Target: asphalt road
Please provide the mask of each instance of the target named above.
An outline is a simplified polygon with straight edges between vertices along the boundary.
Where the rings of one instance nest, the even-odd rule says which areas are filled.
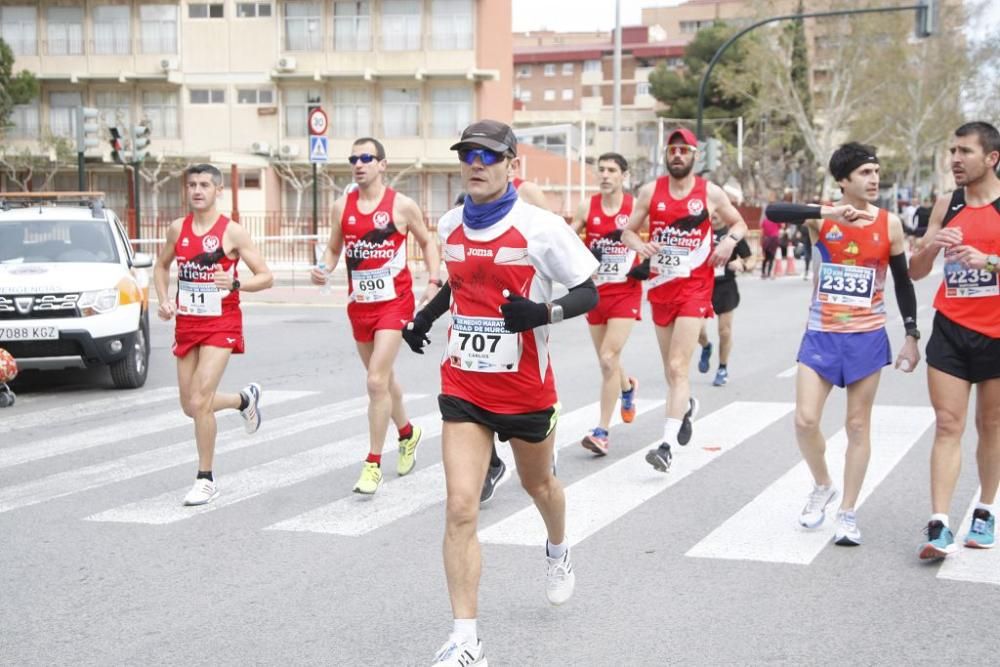
[[[222,494],[203,510],[179,507],[197,467],[191,428],[177,403],[170,326],[154,321],[150,380],[141,391],[114,391],[104,371],[23,375],[16,407],[0,411],[0,663],[12,665],[427,665],[452,628],[440,551],[444,512],[439,437],[425,437],[413,475],[395,478],[395,454],[386,449],[387,482],[372,500],[350,493],[366,449],[364,379],[343,311],[300,289],[300,297],[246,306],[247,355],[233,359],[222,384],[234,390],[255,379],[264,385],[264,423],[258,435],[246,436],[236,413],[221,416],[216,473]],[[676,454],[673,471],[661,476],[642,461],[643,452],[661,437],[665,384],[648,310],[624,353],[626,369],[640,378],[641,414],[633,424],[613,427],[611,455],[597,460],[577,443],[595,422],[599,371],[583,318],[553,329],[553,360],[561,401],[559,477],[568,488],[569,531],[577,575],[576,595],[563,607],[549,607],[544,596],[543,538],[526,493],[509,481],[480,516],[484,563],[480,602],[480,631],[491,665],[854,664],[990,663],[1000,597],[1000,552],[962,551],[942,566],[920,563],[915,555],[929,511],[928,462],[933,426],[922,364],[912,376],[887,368],[878,393],[872,467],[858,518],[866,544],[854,549],[830,545],[831,521],[820,534],[800,532],[794,522],[810,488],[793,438],[794,363],[810,290],[803,280],[744,278],[728,387],[716,388],[692,366],[694,389],[702,404],[692,443]],[[413,421],[436,432],[437,361],[445,327],[441,322],[432,335],[435,353],[419,357],[404,349],[396,367]],[[973,434],[966,434],[966,458],[952,511],[953,527],[962,520],[977,491]],[[833,391],[823,422],[832,450],[842,451],[843,391]],[[918,285],[922,329],[929,334],[934,277]],[[897,347],[903,338],[890,288],[890,338]]]

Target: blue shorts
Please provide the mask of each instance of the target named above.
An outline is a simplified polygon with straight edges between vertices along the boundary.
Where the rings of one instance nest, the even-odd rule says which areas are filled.
[[[891,363],[891,350],[887,334],[884,327],[874,331],[858,333],[841,333],[807,330],[802,340],[798,354],[797,361],[809,367],[830,383],[840,387],[845,387],[865,378]]]

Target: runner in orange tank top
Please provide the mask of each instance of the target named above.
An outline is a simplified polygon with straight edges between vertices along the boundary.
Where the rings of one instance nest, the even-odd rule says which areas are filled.
[[[366,369],[369,401],[369,451],[353,492],[373,495],[382,485],[381,457],[390,419],[395,423],[399,435],[398,444],[397,475],[406,475],[414,469],[417,447],[421,438],[421,427],[410,424],[403,404],[402,389],[394,377],[393,367],[402,339],[401,330],[413,316],[414,300],[406,252],[406,240],[410,234],[421,247],[429,278],[422,302],[430,300],[442,285],[439,275],[440,255],[419,208],[413,200],[388,188],[382,180],[387,166],[385,149],[377,139],[366,137],[355,140],[349,159],[357,189],[343,195],[335,202],[331,212],[331,234],[323,255],[323,267],[316,267],[311,274],[313,284],[324,286],[344,253],[349,283],[348,315],[359,355]]]
[[[935,300],[936,313],[927,351],[929,396],[936,413],[936,428],[931,460],[931,491],[932,515],[926,530],[928,537],[919,550],[920,559],[941,559],[957,550],[948,518],[961,464],[961,443],[972,385],[976,385],[977,396],[975,421],[978,435],[977,463],[981,489],[963,544],[973,548],[993,548],[997,489],[1000,482],[1000,180],[995,173],[1000,159],[1000,131],[986,122],[970,122],[957,129],[951,145],[951,168],[958,190],[937,200],[919,251],[911,259],[910,268],[915,279],[929,275],[936,257],[944,250],[943,279]]]
[[[771,221],[805,223],[820,258],[806,330],[798,354],[796,390],[796,434],[799,447],[813,477],[813,487],[797,521],[805,529],[822,529],[828,508],[840,495],[828,470],[825,457],[826,443],[820,428],[824,406],[833,385],[847,388],[846,430],[848,442],[845,457],[843,495],[836,517],[835,544],[855,547],[863,542],[855,511],[871,452],[871,413],[882,367],[891,363],[891,352],[885,326],[886,316],[883,296],[887,267],[891,269],[906,336],[895,366],[911,373],[919,361],[916,297],[907,272],[903,226],[898,217],[873,205],[879,194],[879,164],[874,147],[851,142],[840,146],[830,159],[829,172],[842,190],[839,206],[770,204],[765,211]]]
[[[192,213],[171,223],[154,269],[154,286],[159,301],[158,316],[163,320],[176,319],[174,351],[177,361],[180,401],[184,412],[194,420],[199,466],[195,483],[184,499],[184,505],[203,505],[213,500],[220,494],[212,473],[217,430],[215,412],[226,409],[240,409],[248,433],[254,433],[260,426],[259,402],[261,386],[253,382],[237,394],[217,394],[217,389],[231,354],[243,354],[244,348],[239,291],[254,292],[269,288],[273,282],[272,274],[244,227],[217,213],[216,200],[222,190],[222,173],[212,165],[200,164],[185,171],[186,194]],[[174,299],[168,297],[171,266],[176,259],[178,267],[178,289]],[[240,282],[235,267],[241,259],[251,271],[253,276]]]

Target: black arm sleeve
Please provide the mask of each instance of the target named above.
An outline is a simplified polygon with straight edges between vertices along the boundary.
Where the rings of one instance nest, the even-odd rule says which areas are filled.
[[[908,272],[907,263],[905,253],[890,256],[889,266],[893,276],[895,293],[898,305],[903,321],[905,330],[909,331],[917,327],[917,305],[914,287]]]
[[[821,206],[815,205],[798,204],[782,202],[777,202],[768,205],[765,210],[765,214],[767,218],[775,222],[782,223],[800,224],[811,219],[820,219]]]
[[[559,305],[563,308],[563,317],[566,319],[584,314],[594,308],[598,303],[598,291],[592,279],[588,278],[586,281],[574,287],[570,288],[568,294],[552,302]]]
[[[743,259],[749,258],[752,254],[752,251],[749,245],[745,239],[741,239],[737,244],[734,249],[735,254],[739,257]]]
[[[429,317],[431,322],[435,321],[443,314],[448,311],[450,306],[451,290],[449,282],[445,282],[434,298],[425,305],[421,312],[425,313]]]

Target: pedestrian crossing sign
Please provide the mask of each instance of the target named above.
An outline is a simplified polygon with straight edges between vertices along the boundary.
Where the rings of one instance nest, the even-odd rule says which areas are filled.
[[[310,143],[309,160],[312,163],[325,163],[329,161],[328,137],[324,136],[309,136]]]

